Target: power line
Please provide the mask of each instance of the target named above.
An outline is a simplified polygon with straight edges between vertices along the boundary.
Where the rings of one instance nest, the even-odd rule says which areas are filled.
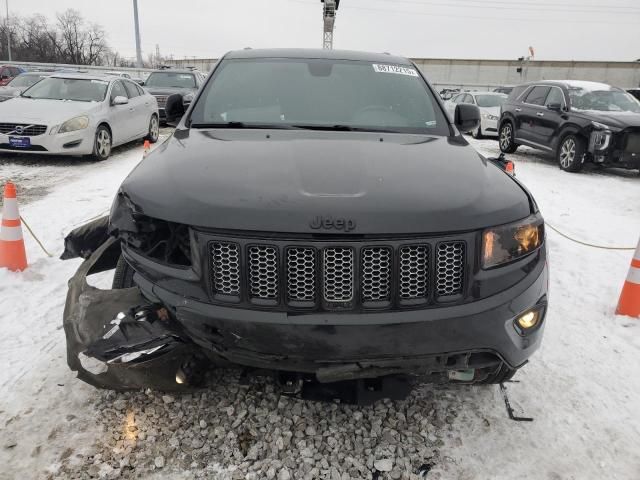
[[[501,17],[496,15],[490,16],[448,14],[440,14],[436,13],[412,10],[411,11],[405,10],[363,7],[346,4],[341,8],[362,11],[402,14],[405,15],[415,15],[444,18],[453,18],[457,19],[462,18],[490,21],[509,21],[533,23],[560,23],[565,24],[568,22],[564,19],[535,18],[527,17]],[[572,24],[592,24],[627,25],[637,25],[637,22],[621,22],[603,21],[599,19],[590,20],[584,19],[578,20],[572,19]],[[302,0],[286,0],[294,3],[303,4],[311,6],[311,4]]]
[[[516,3],[497,0],[461,0],[457,2],[436,2],[429,0],[424,1],[414,0],[394,0],[394,3],[398,3],[428,6],[443,6],[449,8],[488,8],[502,10],[531,10],[548,12],[550,8],[554,11],[566,11],[574,13],[591,13],[622,14],[630,12],[640,13],[640,7],[636,7],[628,5],[608,6],[604,7],[601,5],[581,5],[569,3],[551,3],[529,2],[520,2]],[[612,12],[610,9],[625,10]]]

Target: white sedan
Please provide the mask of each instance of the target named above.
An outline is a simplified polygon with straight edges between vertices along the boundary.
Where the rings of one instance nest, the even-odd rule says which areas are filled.
[[[457,103],[466,103],[473,104],[478,106],[481,114],[481,122],[479,127],[471,134],[476,138],[481,138],[485,136],[498,137],[498,124],[501,106],[509,96],[501,93],[491,92],[464,92],[453,96],[449,101],[445,102],[445,106],[449,114],[453,117]]]
[[[113,147],[135,140],[144,138],[153,143],[157,141],[159,134],[159,122],[157,100],[134,82],[127,79],[107,76],[70,73],[66,74],[59,73],[42,80],[23,92],[21,96],[0,103],[0,152],[16,152],[79,156],[90,155],[99,161],[108,158]]]

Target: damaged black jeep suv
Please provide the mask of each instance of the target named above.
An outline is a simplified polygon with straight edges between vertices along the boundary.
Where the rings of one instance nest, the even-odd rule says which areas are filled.
[[[476,106],[459,104],[453,121],[447,116],[437,94],[410,60],[385,54],[304,50],[244,50],[227,54],[218,64],[186,112],[167,106],[168,117],[181,117],[174,134],[135,168],[120,187],[108,219],[85,228],[81,247],[67,246],[87,259],[71,282],[65,314],[69,366],[85,381],[105,388],[174,387],[194,383],[201,371],[221,363],[279,372],[287,378],[321,383],[406,376],[433,382],[497,383],[509,379],[540,345],[547,306],[548,273],[543,219],[529,191],[503,168],[504,159],[484,159],[460,134],[478,127],[479,113]],[[86,284],[87,274],[116,267],[114,290],[100,290]]]

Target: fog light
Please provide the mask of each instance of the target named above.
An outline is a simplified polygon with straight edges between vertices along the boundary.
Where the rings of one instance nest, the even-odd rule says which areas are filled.
[[[538,323],[540,318],[540,311],[530,311],[517,318],[516,322],[518,326],[524,330],[528,330],[535,327]]]
[[[179,368],[175,376],[175,380],[177,384],[187,384],[187,378],[182,368]]]

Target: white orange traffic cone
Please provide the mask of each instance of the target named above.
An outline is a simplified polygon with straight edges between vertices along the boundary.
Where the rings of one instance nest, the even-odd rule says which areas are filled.
[[[631,266],[621,294],[616,312],[619,315],[623,315],[640,318],[640,240],[631,262]]]
[[[12,182],[6,182],[4,189],[3,210],[2,221],[0,229],[0,268],[7,268],[13,271],[21,271],[27,268],[27,260],[18,207],[16,187]]]
[[[148,154],[150,150],[150,142],[149,140],[145,140],[143,146],[144,144],[143,149],[144,147],[143,157],[146,157]]]

